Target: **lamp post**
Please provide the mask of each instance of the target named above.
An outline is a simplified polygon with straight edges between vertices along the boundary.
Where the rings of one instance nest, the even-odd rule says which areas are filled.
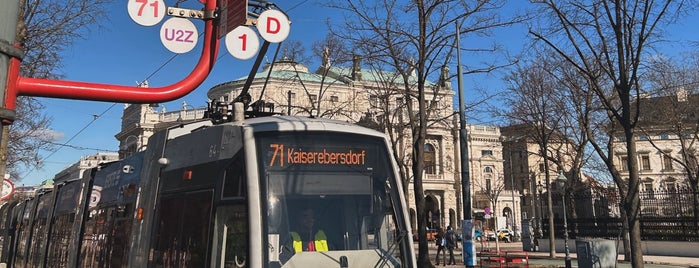
[[[561,190],[562,201],[563,207],[563,213],[562,211],[564,222],[564,237],[565,259],[565,268],[571,268],[571,260],[569,252],[568,241],[567,218],[565,199],[565,185],[568,179],[564,176],[562,171],[559,171],[559,174],[555,181],[557,183]]]
[[[543,238],[542,224],[543,216],[543,198],[542,200],[543,189],[544,187],[540,180],[535,188],[537,188],[539,205],[539,214],[537,226],[537,232],[538,238]]]

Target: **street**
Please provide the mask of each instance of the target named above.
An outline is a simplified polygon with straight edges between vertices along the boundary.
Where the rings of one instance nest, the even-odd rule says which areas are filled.
[[[644,256],[645,268],[699,267],[699,258],[678,257],[670,256]],[[529,256],[529,267],[565,267],[564,262],[564,253],[557,253],[556,259],[549,259],[549,252],[526,252]],[[454,256],[458,265],[445,265],[442,261],[443,258],[440,253],[440,263],[439,267],[463,267],[462,248],[454,249]],[[500,251],[522,251],[522,242],[505,243],[500,241],[499,245]],[[496,246],[495,241],[489,241],[489,243],[484,242],[482,246],[479,242],[476,247],[477,252],[484,250],[495,250]],[[433,242],[429,241],[430,261],[435,264],[436,253],[437,249]],[[632,267],[630,263],[623,261],[623,255],[619,255],[619,261],[616,268],[621,268]],[[572,263],[572,267],[578,267],[576,254],[571,252]],[[417,253],[417,243],[415,243],[415,249]],[[480,267],[476,259],[476,266]],[[448,252],[446,258],[448,261]]]

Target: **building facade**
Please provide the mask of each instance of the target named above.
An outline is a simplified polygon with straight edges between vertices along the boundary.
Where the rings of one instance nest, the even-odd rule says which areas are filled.
[[[286,58],[267,65],[248,82],[246,76],[212,87],[207,94],[211,101],[229,102],[249,99],[249,105],[270,112],[300,116],[320,117],[356,123],[382,130],[394,141],[394,149],[399,155],[398,163],[409,177],[412,146],[410,130],[405,123],[408,117],[404,95],[399,90],[401,80],[395,74],[363,69],[357,57],[351,68],[322,66],[315,72],[310,72],[307,66]],[[451,226],[458,228],[462,218],[462,206],[458,125],[453,108],[453,89],[448,81],[441,80],[436,83],[427,83],[428,90],[429,124],[425,146],[425,165],[423,184],[428,217],[428,228]],[[519,221],[519,192],[513,196],[504,194],[494,202],[487,202],[479,196],[478,190],[488,184],[499,185],[504,177],[502,151],[499,128],[492,126],[469,125],[469,150],[474,153],[470,155],[470,172],[472,179],[471,187],[474,211],[484,211],[486,207],[497,207],[500,212],[494,216],[506,214],[511,218],[509,222]],[[142,149],[147,144],[147,140],[154,132],[180,122],[202,118],[204,114],[204,108],[189,108],[185,103],[180,111],[167,112],[163,108],[159,112],[155,105],[125,105],[122,121],[122,130],[114,136],[120,141],[120,156],[125,156]],[[412,225],[417,226],[412,184],[408,184],[408,195]],[[448,77],[448,69],[444,68],[442,77]],[[249,83],[248,91],[243,93],[245,83]]]
[[[691,185],[691,181],[697,181],[699,167],[697,163],[699,156],[699,94],[689,94],[681,87],[676,95],[652,97],[646,97],[638,99],[640,110],[635,138],[636,150],[636,161],[641,185],[640,190],[647,199],[654,199],[660,195],[654,193],[666,194],[664,196],[672,196],[680,189],[689,190]],[[614,142],[615,166],[622,176],[628,178],[629,174],[626,141],[622,134],[615,133]],[[655,206],[650,206],[648,202],[641,202],[642,212],[647,214],[673,216],[674,212]]]

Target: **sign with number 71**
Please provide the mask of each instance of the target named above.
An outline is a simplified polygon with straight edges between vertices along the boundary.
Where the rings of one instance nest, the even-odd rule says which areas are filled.
[[[128,13],[132,20],[138,24],[144,26],[152,26],[157,24],[162,21],[165,16],[166,8],[163,0],[129,0],[127,6]]]

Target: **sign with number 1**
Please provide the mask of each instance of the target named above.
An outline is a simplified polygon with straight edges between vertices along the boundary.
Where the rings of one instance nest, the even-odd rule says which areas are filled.
[[[152,26],[157,24],[162,21],[165,16],[166,8],[163,0],[129,0],[127,6],[128,13],[132,20],[138,24],[144,26]]]
[[[239,26],[225,36],[225,44],[228,52],[234,57],[238,59],[245,60],[249,59],[256,55],[259,49],[259,39],[256,33],[250,28],[246,26]]]

